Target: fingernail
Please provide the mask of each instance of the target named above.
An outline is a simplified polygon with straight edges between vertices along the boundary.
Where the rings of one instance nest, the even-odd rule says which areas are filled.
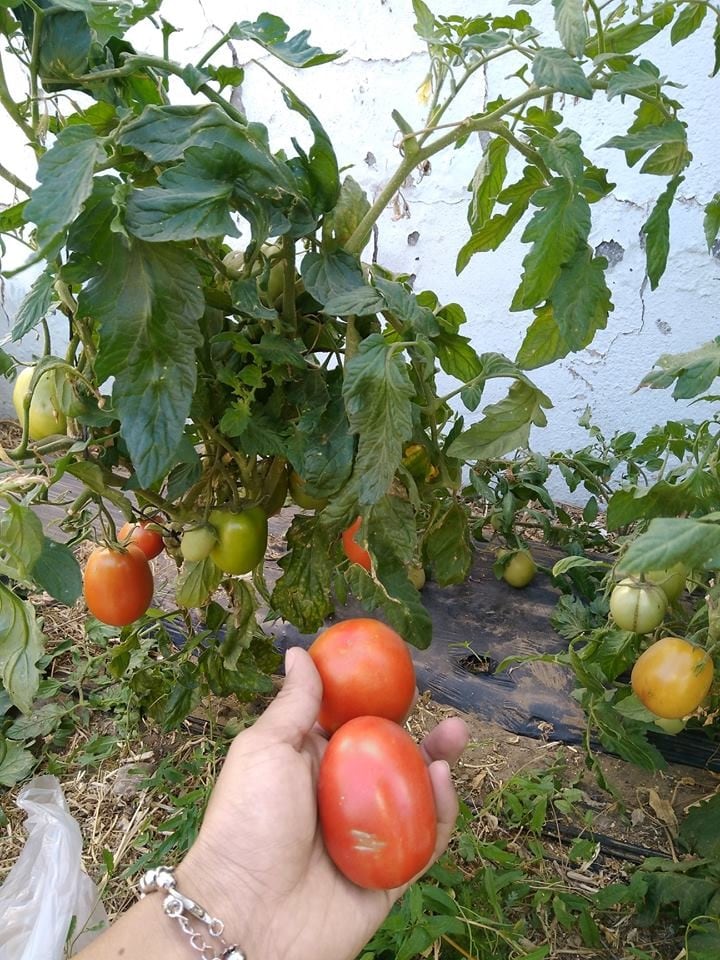
[[[286,676],[288,676],[296,659],[296,648],[290,648],[286,651],[284,663],[285,667],[285,672]]]

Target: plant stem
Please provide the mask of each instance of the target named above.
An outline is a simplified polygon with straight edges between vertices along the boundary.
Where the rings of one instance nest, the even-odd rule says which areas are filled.
[[[32,191],[31,187],[0,163],[0,176],[14,187],[29,196]]]
[[[598,52],[601,54],[605,52],[605,42],[604,29],[600,10],[594,0],[587,0],[589,6],[593,12],[596,27],[598,44]]]
[[[39,108],[37,67],[40,48],[40,40],[45,11],[32,3],[34,14],[32,44],[30,66],[30,97],[32,126],[34,131],[34,139],[36,139],[39,126]]]
[[[0,103],[19,128],[20,128],[32,144],[35,140],[35,133],[33,129],[22,116],[18,106],[12,98],[8,89],[1,58],[0,56]]]

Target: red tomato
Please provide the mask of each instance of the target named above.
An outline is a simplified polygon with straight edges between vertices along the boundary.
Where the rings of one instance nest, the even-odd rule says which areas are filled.
[[[118,539],[122,546],[132,542],[141,550],[148,560],[154,559],[162,552],[164,545],[162,535],[158,531],[148,528],[148,523],[157,522],[156,520],[145,520],[138,523],[127,522],[123,525],[118,534]]]
[[[342,541],[344,552],[351,563],[356,563],[363,567],[368,573],[371,569],[371,559],[367,550],[358,543],[355,538],[361,525],[362,518],[358,517],[342,534]]]
[[[333,735],[321,762],[318,784],[318,805],[320,822],[327,852],[343,875],[359,886],[370,889],[391,889],[406,883],[430,864],[436,842],[437,820],[432,785],[426,764],[417,745],[403,728],[385,718],[364,716],[349,721]]]
[[[84,595],[89,610],[99,620],[109,625],[124,626],[133,622],[145,613],[152,599],[154,588],[153,578],[147,558],[139,547],[132,543],[123,551],[107,547],[96,548],[88,559],[84,574]]]
[[[413,662],[407,645],[400,635],[380,621],[369,618],[356,618],[338,622],[320,634],[308,649],[323,681],[323,695],[318,721],[325,730],[332,733],[354,717],[370,715],[384,717],[398,723],[403,723],[412,706],[416,684]]]

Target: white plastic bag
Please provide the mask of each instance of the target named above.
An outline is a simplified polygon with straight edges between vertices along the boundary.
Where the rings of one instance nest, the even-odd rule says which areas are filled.
[[[0,960],[61,960],[65,956],[66,942],[72,919],[76,918],[72,941],[72,952],[77,952],[89,943],[105,924],[107,917],[94,884],[83,870],[81,862],[82,839],[78,825],[69,812],[58,780],[53,776],[38,776],[19,792],[16,804],[27,813],[25,825],[28,837],[19,857],[0,889]]]

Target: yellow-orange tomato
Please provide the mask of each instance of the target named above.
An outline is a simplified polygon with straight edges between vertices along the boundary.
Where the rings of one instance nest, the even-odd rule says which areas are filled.
[[[636,661],[631,674],[631,686],[638,699],[656,716],[666,719],[679,719],[693,712],[704,699],[712,683],[714,670],[712,658],[705,651],[681,638],[668,636],[652,644]]]

